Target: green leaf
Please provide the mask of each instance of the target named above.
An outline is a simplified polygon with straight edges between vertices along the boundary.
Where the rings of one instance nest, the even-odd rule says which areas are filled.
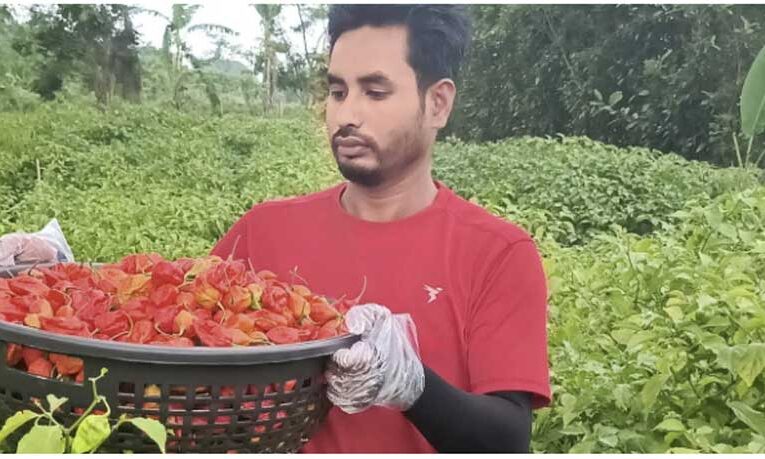
[[[163,424],[155,420],[142,418],[135,418],[128,421],[147,434],[158,446],[163,455],[165,452],[167,437],[167,432]]]
[[[746,345],[742,356],[734,362],[734,367],[736,372],[750,388],[754,381],[762,372],[765,368],[765,344],[760,343]]]
[[[644,409],[648,409],[652,407],[656,400],[658,394],[670,376],[663,374],[658,374],[649,379],[644,386],[640,395]]]
[[[623,93],[621,91],[617,91],[613,93],[612,93],[609,98],[609,105],[613,106],[614,105],[621,101],[623,97]]]
[[[740,107],[742,131],[750,138],[764,131],[765,131],[765,46],[758,54],[753,63],[746,77],[742,90]]]
[[[635,330],[625,329],[616,329],[611,334],[615,341],[620,344],[625,345],[629,342],[631,337],[635,334]]]
[[[684,316],[683,312],[681,308],[677,306],[671,306],[664,309],[667,314],[673,321],[674,322],[678,322],[682,320]]]
[[[632,350],[641,344],[655,339],[655,333],[648,331],[639,331],[632,336],[627,343],[627,349]]]
[[[88,453],[96,449],[108,438],[111,433],[108,417],[105,415],[88,415],[77,428],[77,432],[72,444],[72,452],[76,454]]]
[[[7,419],[0,431],[0,444],[11,434],[31,420],[39,417],[40,415],[29,410],[25,410],[16,413]]]
[[[580,423],[575,425],[571,425],[563,428],[559,430],[560,434],[565,435],[575,436],[579,435],[583,435],[587,433],[587,431]]]
[[[35,454],[60,454],[65,452],[66,444],[63,429],[57,425],[48,426],[36,425],[25,435],[21,439],[18,444],[16,452],[22,454],[34,453]]]
[[[671,419],[666,419],[656,426],[653,430],[656,430],[668,432],[684,432],[686,429],[682,422],[677,419],[669,418]]]
[[[588,439],[581,442],[573,446],[567,453],[574,454],[583,454],[591,453],[596,444],[595,440]]]
[[[49,405],[49,409],[51,413],[55,411],[68,401],[68,398],[64,397],[60,398],[54,395],[50,394],[46,396]]]
[[[726,327],[730,325],[730,321],[727,317],[720,315],[716,315],[708,320],[703,326],[703,328]]]
[[[727,404],[733,411],[736,417],[747,425],[761,435],[765,435],[765,414],[753,409],[748,405],[743,402],[737,401],[729,402]]]
[[[717,299],[714,298],[704,293],[703,293],[698,296],[697,303],[699,307],[700,310],[704,310],[708,307],[717,303]]]
[[[597,426],[595,431],[595,435],[600,443],[609,447],[614,448],[618,445],[618,436],[619,430],[615,428],[607,426]]]

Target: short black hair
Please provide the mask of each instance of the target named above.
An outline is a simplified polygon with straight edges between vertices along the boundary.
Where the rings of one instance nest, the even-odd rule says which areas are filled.
[[[338,38],[345,32],[365,26],[379,27],[401,25],[406,26],[408,31],[408,62],[416,74],[418,89],[422,93],[431,85],[443,78],[456,80],[462,62],[470,43],[471,23],[466,7],[462,5],[400,5],[361,4],[357,5],[331,5],[328,14],[328,33],[330,41],[330,55]]]

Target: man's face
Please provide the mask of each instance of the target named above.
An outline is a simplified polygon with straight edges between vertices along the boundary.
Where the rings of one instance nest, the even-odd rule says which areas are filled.
[[[333,153],[340,171],[346,179],[363,186],[374,187],[404,175],[413,164],[427,156],[431,141],[423,125],[423,115],[414,71],[407,62],[407,31],[405,27],[364,27],[343,33],[336,42],[332,52],[328,73],[329,91],[326,113],[326,121]]]

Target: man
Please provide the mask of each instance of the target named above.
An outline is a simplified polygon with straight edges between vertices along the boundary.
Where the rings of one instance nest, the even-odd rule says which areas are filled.
[[[250,260],[256,269],[269,269],[284,277],[296,269],[313,291],[336,297],[357,292],[366,284],[362,301],[376,304],[356,306],[348,314],[364,343],[336,354],[327,375],[330,398],[337,406],[303,451],[308,452],[379,453],[414,452],[528,452],[532,409],[550,403],[547,357],[545,276],[535,244],[526,232],[466,201],[431,177],[432,152],[438,130],[446,126],[456,94],[455,77],[469,41],[469,22],[463,7],[426,5],[332,5],[329,11],[330,54],[326,124],[335,161],[347,182],[312,195],[256,205],[241,218],[214,248],[213,254]],[[408,314],[416,328],[419,353],[406,325],[398,314]],[[382,340],[373,330],[386,333],[387,342]]]

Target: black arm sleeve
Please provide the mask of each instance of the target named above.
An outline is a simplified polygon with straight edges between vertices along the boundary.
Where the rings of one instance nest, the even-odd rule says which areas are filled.
[[[425,381],[424,392],[414,405],[404,414],[438,452],[458,452],[529,453],[532,420],[531,407],[531,394],[526,392],[499,392],[485,395],[468,393],[452,386],[429,368],[425,367]]]

